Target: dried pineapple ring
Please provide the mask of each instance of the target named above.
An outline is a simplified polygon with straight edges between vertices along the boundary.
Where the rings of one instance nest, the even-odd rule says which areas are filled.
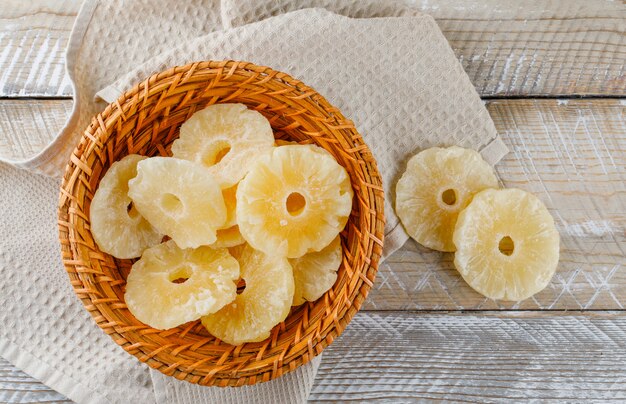
[[[218,180],[223,187],[232,186],[241,180],[246,174],[251,164],[263,151],[272,149],[274,142],[273,132],[268,120],[257,111],[251,110],[242,104],[213,104],[193,114],[180,128],[180,137],[173,144],[171,149],[174,157],[194,161],[205,165]]]
[[[269,256],[246,245],[244,248],[237,248],[231,251],[240,264],[241,276],[245,281],[245,288],[242,293],[238,295],[234,301],[215,313],[202,318],[202,323],[212,335],[229,344],[238,345],[247,342],[257,342],[268,338],[273,327],[284,320],[289,313],[294,293],[294,280],[292,270],[288,260],[275,255]]]
[[[224,225],[227,215],[226,209],[219,185],[205,167],[189,161],[166,157],[154,157],[140,162],[137,166],[137,176],[129,182],[129,195],[140,213],[155,227],[172,238],[182,248],[194,248],[204,245],[210,245],[216,241],[216,231]]]
[[[94,239],[100,249],[118,258],[132,258],[139,257],[145,249],[161,242],[163,235],[159,232],[143,217],[139,213],[128,195],[128,181],[135,177],[137,172],[137,163],[147,157],[131,154],[112,164],[109,169],[101,180],[90,205],[90,219],[91,231]]]
[[[337,272],[342,260],[342,249],[339,235],[332,241],[330,245],[318,252],[309,253],[299,258],[289,260],[293,270],[295,286],[294,297],[292,305],[296,306],[302,304],[306,301],[315,301],[333,286],[337,278]]]
[[[251,246],[269,254],[285,256],[289,258],[297,258],[308,252],[318,251],[327,246],[345,226],[351,210],[353,194],[348,174],[329,153],[313,150],[317,146],[303,145],[277,147],[259,159],[239,185],[237,193],[237,218],[241,234]]]
[[[455,251],[452,235],[459,212],[469,204],[473,195],[484,189],[498,187],[497,179],[492,168],[476,151],[453,146],[449,148],[431,148],[423,151],[412,157],[408,162],[406,170],[398,182],[396,188],[396,211],[408,234],[415,240],[426,247],[441,251]]]
[[[236,298],[236,282],[240,273],[238,261],[225,249],[214,249],[206,246],[195,249],[180,249],[173,240],[164,243],[146,250],[141,259],[134,264],[128,277],[125,294],[125,300],[128,308],[137,319],[154,328],[161,329],[169,329],[217,311]]]
[[[454,242],[457,248],[454,262],[457,269],[469,285],[478,292],[492,299],[519,301],[534,295],[546,287],[555,272],[559,258],[559,235],[555,227],[553,219],[543,203],[534,195],[518,189],[507,189],[499,190],[489,189],[476,194],[469,206],[459,214],[454,233]]]

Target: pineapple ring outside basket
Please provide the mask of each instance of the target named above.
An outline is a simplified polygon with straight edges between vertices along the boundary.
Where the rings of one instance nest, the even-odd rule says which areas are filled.
[[[286,74],[247,62],[225,61],[207,61],[173,68],[153,76],[128,91],[95,118],[85,132],[66,168],[59,199],[59,226],[62,257],[74,290],[99,326],[130,354],[167,375],[198,384],[216,386],[241,386],[274,379],[308,362],[338,337],[359,309],[373,283],[382,251],[384,226],[382,182],[373,157],[352,123],[313,89]],[[149,156],[170,155],[171,144],[178,136],[179,126],[195,112],[210,103],[242,103],[266,116],[275,132],[279,131],[295,141],[314,143],[330,152],[347,171],[354,191],[353,209],[345,229],[341,235],[345,258],[338,272],[337,283],[318,300],[292,309],[286,320],[274,328],[268,340],[236,346],[218,342],[197,320],[167,331],[156,330],[137,321],[127,309],[123,298],[126,279],[133,261],[116,259],[98,249],[89,230],[89,210],[91,200],[100,180],[112,163],[132,153]]]

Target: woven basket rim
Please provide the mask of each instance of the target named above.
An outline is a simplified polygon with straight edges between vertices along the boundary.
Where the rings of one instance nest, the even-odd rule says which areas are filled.
[[[174,67],[152,75],[123,94],[94,117],[84,132],[67,165],[60,188],[58,218],[63,262],[75,292],[98,325],[129,353],[161,372],[194,383],[217,386],[236,386],[267,381],[280,376],[308,362],[323,351],[343,330],[360,308],[373,283],[382,251],[384,232],[384,197],[381,178],[374,159],[354,125],[314,89],[285,73],[247,62],[226,60],[196,62]],[[148,338],[152,335],[174,338],[170,330],[156,331],[144,325],[121,324],[107,319],[126,305],[109,290],[119,286],[124,280],[102,280],[110,294],[103,296],[97,288],[103,275],[91,267],[92,262],[107,259],[97,248],[88,250],[88,259],[84,262],[80,250],[92,248],[83,238],[88,230],[84,227],[78,228],[80,223],[89,221],[81,203],[90,203],[88,186],[93,175],[100,178],[106,170],[104,163],[98,172],[98,157],[106,162],[108,153],[115,159],[111,148],[104,147],[114,141],[109,135],[139,112],[138,122],[142,117],[143,108],[169,112],[190,101],[184,97],[178,104],[167,105],[169,96],[178,99],[183,92],[192,99],[199,87],[193,87],[194,80],[207,83],[205,92],[216,91],[221,80],[232,78],[239,74],[250,75],[249,79],[237,83],[239,91],[248,85],[262,86],[281,85],[294,90],[277,90],[260,93],[264,97],[277,97],[294,92],[299,93],[290,99],[286,98],[285,105],[305,100],[313,102],[304,110],[313,123],[319,120],[321,126],[326,125],[331,133],[347,131],[350,141],[357,144],[350,149],[336,147],[342,154],[359,153],[368,158],[353,159],[367,169],[368,181],[361,181],[366,190],[359,189],[359,199],[367,197],[372,206],[360,213],[359,218],[369,213],[372,230],[364,229],[362,239],[351,233],[358,240],[342,240],[344,263],[362,258],[363,270],[343,281],[350,281],[354,298],[344,303],[342,315],[338,318],[337,311],[329,312],[328,294],[318,300],[295,309],[268,339],[260,343],[231,346],[221,342],[209,347],[221,355],[214,361],[200,358],[182,370],[170,361],[161,359],[172,346],[150,349],[150,345],[132,341],[137,335]],[[315,341],[298,339],[299,328],[303,322],[307,324],[315,322],[319,327],[326,326],[324,335],[318,334]],[[286,347],[279,344],[279,335],[288,331],[293,316],[298,324],[294,343]],[[346,139],[322,137],[309,139],[315,142],[320,140],[329,141],[331,146],[341,145]],[[181,344],[175,345],[173,358],[184,352],[193,356],[192,346],[183,349]],[[175,336],[192,341],[193,331],[190,325]],[[323,299],[326,304],[325,310],[318,301]],[[256,353],[258,360],[250,359],[252,353]],[[361,255],[346,255],[361,250]],[[146,122],[150,119],[149,114],[143,117]],[[350,241],[350,251],[344,251]],[[219,373],[229,368],[227,375]],[[115,269],[121,271],[116,260]],[[317,115],[322,110],[327,116]],[[134,136],[129,135],[131,145]],[[203,74],[208,76],[203,82]]]

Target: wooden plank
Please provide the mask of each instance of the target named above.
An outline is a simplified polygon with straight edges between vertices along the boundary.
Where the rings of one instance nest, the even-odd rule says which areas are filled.
[[[73,24],[81,2],[77,0],[51,1],[46,0],[4,0],[0,12],[0,96],[71,96],[71,85],[65,71],[65,50]]]
[[[484,298],[467,286],[453,267],[451,255],[428,250],[411,241],[381,265],[374,287],[365,303],[365,309],[388,310],[464,310],[495,309],[622,310],[626,304],[626,274],[624,270],[626,245],[626,129],[626,101],[604,99],[600,100],[501,100],[489,102],[487,106],[499,132],[512,152],[496,166],[498,175],[506,186],[523,188],[536,194],[545,202],[555,217],[562,239],[561,261],[556,275],[551,284],[540,294],[519,304],[494,302]],[[37,133],[43,143],[54,135],[71,109],[71,100],[0,100],[0,133],[16,133],[23,137],[27,133]]]
[[[14,367],[0,356],[0,403],[70,403],[72,402],[59,393],[53,390]]]
[[[626,95],[626,76],[624,70],[626,63],[626,6],[620,1],[598,0],[529,0],[522,2],[515,0],[471,0],[460,2],[453,0],[400,0],[434,16],[481,96],[590,95]],[[71,96],[71,89],[63,68],[64,50],[80,1],[68,0],[53,2],[49,0],[28,1],[8,0],[8,5],[0,9],[0,96]]]
[[[626,317],[624,313],[604,313],[600,315],[572,315],[554,314],[542,316],[520,317],[519,313],[498,313],[494,316],[481,314],[465,314],[443,315],[401,312],[382,313],[360,312],[347,328],[344,334],[325,351],[310,398],[311,402],[360,402],[367,400],[386,402],[413,402],[417,400],[442,400],[460,402],[485,402],[544,400],[555,400],[559,402],[622,401],[626,399]]]
[[[626,400],[626,312],[592,312],[580,314],[526,312],[468,313],[441,314],[414,312],[365,312],[361,311],[353,320],[342,335],[325,351],[310,397],[310,402],[360,402],[366,400],[390,402],[412,402],[416,400],[443,400],[463,402],[494,402],[506,399],[517,401],[538,400],[581,401],[599,400],[603,402]],[[70,402],[0,359],[0,402]]]
[[[533,96],[580,95],[617,95],[622,96],[626,94],[626,78],[624,68],[626,64],[626,5],[622,1],[600,0],[472,0],[468,1],[444,0],[416,0],[418,8],[434,17],[481,96],[507,97],[513,95]]]
[[[21,159],[25,156],[34,156],[46,146],[62,128],[71,111],[72,100],[25,100],[9,99],[0,102],[0,155],[5,158],[12,159]]]
[[[373,290],[364,305],[368,309],[391,310],[413,309],[426,310],[485,309],[563,309],[571,310],[592,309],[623,309],[626,304],[626,271],[626,146],[626,103],[622,100],[505,100],[488,102],[487,107],[501,136],[512,151],[495,168],[505,186],[522,188],[535,194],[547,205],[554,217],[561,236],[561,257],[557,273],[549,286],[536,296],[521,303],[499,303],[486,299],[468,287],[453,267],[453,255],[431,251],[411,241],[382,264]]]

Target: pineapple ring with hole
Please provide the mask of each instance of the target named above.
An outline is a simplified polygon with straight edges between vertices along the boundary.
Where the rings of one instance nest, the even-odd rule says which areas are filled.
[[[90,223],[92,235],[99,249],[118,258],[125,259],[139,257],[145,249],[161,242],[163,234],[158,231],[139,213],[128,195],[128,181],[136,176],[138,162],[147,157],[131,154],[112,164],[102,179],[95,193],[90,206]]]
[[[286,318],[290,311],[294,290],[294,279],[292,269],[287,259],[274,255],[267,255],[245,244],[245,247],[236,247],[230,250],[239,263],[241,271],[240,276],[245,282],[245,289],[229,304],[214,314],[202,317],[202,323],[212,335],[229,344],[236,345],[248,342],[257,342],[268,338],[272,329]]]
[[[251,110],[242,104],[213,104],[195,113],[181,125],[179,138],[173,142],[171,150],[174,157],[194,161],[206,166],[217,179],[223,187],[229,187],[239,182],[246,174],[253,161],[260,155],[272,148],[274,143],[273,131],[268,120],[257,111]]]
[[[408,162],[406,170],[398,182],[396,188],[396,212],[407,232],[415,241],[431,249],[450,252],[455,250],[452,235],[459,212],[468,205],[475,193],[487,188],[498,188],[498,182],[492,167],[475,151],[454,146],[447,148],[432,147],[413,156]]]
[[[333,286],[337,278],[337,272],[342,260],[342,250],[340,237],[338,235],[329,245],[320,251],[306,254],[302,257],[289,260],[293,270],[295,286],[294,297],[292,305],[297,306],[302,304],[306,301],[315,301]]]
[[[205,246],[195,249],[180,249],[173,240],[169,241],[146,250],[140,260],[134,263],[127,280],[125,295],[126,306],[136,318],[146,324],[158,329],[169,329],[217,311],[236,298],[236,282],[240,275],[239,265],[236,259],[231,256],[227,249],[215,249]]]
[[[193,248],[214,243],[217,239],[216,232],[226,222],[227,214],[220,186],[206,168],[193,162],[167,157],[154,157],[140,162],[137,166],[137,176],[129,182],[129,195],[140,213],[155,227],[172,238],[180,248]]]
[[[469,285],[475,290],[489,298],[513,301],[521,301],[537,293],[546,287],[555,272],[559,258],[559,236],[552,217],[542,202],[532,194],[518,189],[505,189],[499,190],[489,189],[476,194],[469,206],[460,213],[454,232],[454,242],[457,248],[454,261],[455,266]]]
[[[274,148],[270,153],[259,158],[248,174],[239,184],[237,192],[237,218],[241,234],[251,246],[268,254],[297,258],[308,252],[319,251],[328,245],[346,225],[351,210],[353,193],[347,172],[329,153],[321,151],[319,147],[310,145],[288,145]]]

